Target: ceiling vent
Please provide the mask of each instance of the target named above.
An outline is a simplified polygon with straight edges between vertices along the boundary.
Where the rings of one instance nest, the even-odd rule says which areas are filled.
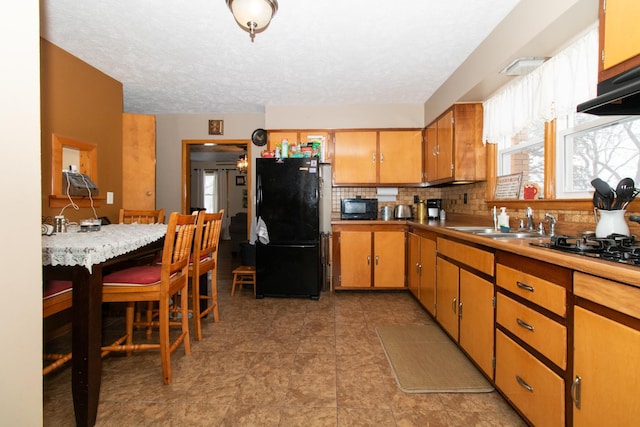
[[[537,68],[549,59],[549,57],[522,57],[515,60],[502,70],[499,73],[504,74],[510,76],[518,76],[525,75]]]

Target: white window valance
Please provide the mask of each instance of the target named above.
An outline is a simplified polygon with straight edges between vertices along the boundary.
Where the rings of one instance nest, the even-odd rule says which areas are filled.
[[[498,143],[505,138],[509,138],[534,123],[551,121],[555,118],[574,113],[577,105],[596,96],[598,61],[598,30],[596,25],[568,47],[531,72],[506,85],[483,104],[484,109],[483,142]]]

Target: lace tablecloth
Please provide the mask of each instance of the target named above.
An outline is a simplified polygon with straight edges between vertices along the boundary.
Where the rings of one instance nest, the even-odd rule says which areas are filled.
[[[164,237],[166,233],[167,224],[135,224],[114,224],[102,226],[99,231],[87,232],[72,232],[56,234],[49,236],[42,236],[42,249],[43,265],[61,266],[70,266],[81,265],[85,267],[91,272],[92,266],[118,256],[135,250]]]

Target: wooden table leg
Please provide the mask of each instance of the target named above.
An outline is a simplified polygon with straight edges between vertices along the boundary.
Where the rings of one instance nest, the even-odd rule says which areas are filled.
[[[72,351],[72,390],[76,422],[76,426],[95,426],[101,381],[101,369],[102,273],[102,265],[93,265],[91,274],[86,268],[79,266],[73,267]]]

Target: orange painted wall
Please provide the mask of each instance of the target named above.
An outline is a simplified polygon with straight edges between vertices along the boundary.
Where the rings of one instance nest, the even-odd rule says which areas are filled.
[[[114,204],[108,206],[104,200],[96,210],[98,216],[106,216],[113,222],[117,222],[119,210],[121,206],[122,170],[122,134],[123,88],[121,83],[46,40],[41,39],[41,137],[42,155],[41,159],[42,183],[42,217],[57,215],[62,208],[49,208],[49,196],[52,190],[51,142],[53,133],[79,141],[98,145],[98,172],[97,183],[99,190],[99,196],[106,196],[107,191],[114,191]],[[76,210],[68,206],[64,211],[64,216],[73,221],[93,217],[93,210],[89,207]]]

